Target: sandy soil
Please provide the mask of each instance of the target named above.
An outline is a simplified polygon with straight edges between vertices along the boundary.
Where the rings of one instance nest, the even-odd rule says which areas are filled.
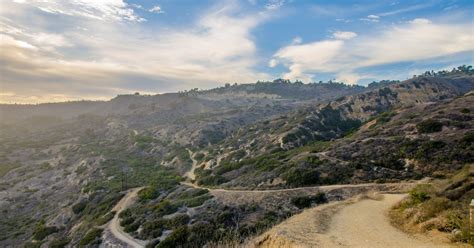
[[[425,236],[421,236],[413,237],[403,232],[391,225],[387,213],[389,208],[406,196],[403,194],[384,194],[381,200],[366,199],[358,201],[354,200],[332,203],[309,209],[298,215],[294,216],[282,223],[276,226],[256,240],[257,247],[317,247],[338,248],[343,247],[366,248],[397,248],[401,247],[412,248],[427,248],[456,247],[453,245],[432,240]]]

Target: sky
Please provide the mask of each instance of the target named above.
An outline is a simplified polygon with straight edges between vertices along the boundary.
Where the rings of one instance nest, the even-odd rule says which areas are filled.
[[[279,78],[302,81],[306,83],[333,80],[350,84],[366,85],[373,81],[388,79],[405,79],[428,70],[450,69],[463,64],[472,65],[474,61],[474,0],[374,1],[236,0],[0,0],[0,103],[36,103],[78,100],[108,100],[116,95],[133,93],[150,94],[172,92],[194,88],[205,89],[221,86],[227,83],[248,83]]]

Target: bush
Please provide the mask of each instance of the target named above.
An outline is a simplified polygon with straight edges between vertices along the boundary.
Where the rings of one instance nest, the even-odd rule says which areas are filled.
[[[102,234],[103,230],[104,229],[94,228],[87,232],[86,235],[79,241],[79,245],[80,247],[93,245],[95,244],[99,244],[101,243],[101,239],[100,238]]]
[[[158,248],[179,247],[183,247],[187,243],[187,239],[189,232],[187,226],[183,226],[176,229],[165,239],[156,246]]]
[[[110,221],[114,217],[116,212],[115,211],[111,211],[113,212],[110,212],[96,219],[95,222],[96,225],[101,225],[105,224]]]
[[[124,231],[128,233],[134,232],[135,231],[140,227],[140,223],[136,222],[135,222],[124,226]]]
[[[470,109],[466,108],[464,108],[460,110],[461,113],[466,114],[470,113],[471,112]]]
[[[58,232],[58,228],[54,226],[49,226],[39,225],[34,232],[33,237],[33,239],[41,241],[42,240],[46,237],[53,233],[54,233]]]
[[[170,202],[169,200],[163,200],[154,207],[154,211],[158,213],[161,217],[162,216],[174,213],[175,212],[178,210],[178,207]]]
[[[56,239],[51,242],[49,246],[51,248],[62,248],[66,246],[68,243],[69,245],[70,239],[68,238],[58,238],[60,239]]]
[[[82,212],[85,208],[87,205],[87,200],[83,199],[85,200],[83,200],[76,204],[72,206],[72,210],[74,214],[78,214]]]
[[[131,217],[126,217],[120,221],[120,225],[124,227],[131,224],[135,221],[135,218],[134,218],[130,216]]]
[[[185,225],[190,221],[190,217],[186,214],[179,214],[174,217],[170,219],[167,220],[166,225],[167,229],[175,229],[181,226]]]
[[[432,218],[449,207],[449,200],[445,198],[437,197],[426,200],[425,200],[425,202],[421,205],[422,213],[420,217],[419,215],[418,221],[422,222],[428,220]],[[425,195],[423,199],[427,199]]]
[[[140,200],[147,200],[156,199],[154,198],[158,197],[159,193],[155,188],[150,187],[146,187],[138,192],[138,194],[137,194]]]
[[[326,195],[323,193],[318,193],[317,195],[313,196],[307,196],[295,197],[291,199],[291,203],[297,207],[301,209],[310,207],[315,204],[319,204],[326,203],[327,201]]]
[[[212,186],[221,184],[227,182],[227,180],[223,177],[219,175],[208,175],[210,176],[199,177],[197,180],[198,185],[205,185]]]
[[[288,184],[294,187],[313,185],[315,185],[319,183],[320,178],[320,174],[317,170],[313,169],[309,169],[293,167],[284,174],[283,175],[283,179],[286,180],[287,184]]]
[[[410,200],[412,201],[413,205],[416,205],[425,201],[431,198],[430,197],[427,192],[422,192],[413,190],[409,192]]]
[[[143,239],[148,239],[160,237],[165,226],[167,221],[163,219],[158,220],[146,222],[142,225],[142,229],[140,233]]]
[[[419,133],[431,133],[438,132],[442,130],[443,124],[440,122],[435,120],[429,119],[426,120],[421,122],[416,125],[417,129]]]

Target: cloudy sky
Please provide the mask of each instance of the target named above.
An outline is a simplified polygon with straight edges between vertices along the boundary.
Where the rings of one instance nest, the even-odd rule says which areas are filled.
[[[209,88],[229,83],[243,83],[284,78],[306,82],[334,80],[363,85],[375,80],[388,79],[404,79],[426,70],[446,69],[463,64],[474,64],[474,0],[371,1],[240,0],[62,0],[0,0],[0,103],[32,103],[88,99],[109,99],[118,94],[138,92],[149,94],[168,92],[194,88]]]

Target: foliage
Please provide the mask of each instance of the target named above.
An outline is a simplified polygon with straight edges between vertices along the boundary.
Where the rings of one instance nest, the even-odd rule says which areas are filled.
[[[443,124],[440,122],[436,120],[431,119],[427,119],[417,124],[416,126],[419,133],[431,133],[438,132],[442,130]]]
[[[77,203],[72,206],[72,210],[74,214],[78,214],[82,212],[85,208],[87,205],[87,200],[84,199],[82,200],[81,201]]]
[[[139,199],[144,200],[148,200],[155,199],[157,196],[158,198],[159,192],[155,189],[157,188],[150,187],[146,187],[139,191],[137,195],[138,195]]]
[[[411,200],[413,205],[416,205],[426,201],[429,199],[430,199],[430,197],[427,192],[421,191],[419,191],[415,189],[409,192],[410,200]]]
[[[79,241],[79,245],[80,247],[87,246],[96,245],[101,243],[102,241],[100,238],[102,234],[103,230],[104,229],[96,228],[92,228],[91,230],[87,232],[85,236]]]
[[[282,175],[283,179],[286,180],[287,184],[295,187],[312,185],[316,185],[320,183],[320,174],[318,170],[316,169],[310,168],[306,168],[292,167],[287,172]]]
[[[156,247],[158,248],[179,247],[185,247],[187,242],[187,240],[189,233],[188,228],[185,226],[181,226],[173,231],[168,237],[159,243]]]
[[[466,114],[470,113],[472,111],[470,109],[466,108],[462,108],[460,111],[461,113]]]
[[[64,237],[62,238],[54,239],[49,245],[50,248],[61,248],[65,247],[70,243],[70,239],[68,238],[64,238]]]
[[[53,226],[46,226],[43,224],[39,224],[41,225],[38,225],[33,234],[33,239],[38,240],[42,240],[51,234],[54,233],[58,232],[59,230],[57,227]]]
[[[301,209],[310,207],[314,205],[315,204],[320,204],[325,203],[328,201],[325,194],[323,193],[318,193],[317,195],[313,196],[302,196],[294,197],[291,199],[291,203],[297,207]]]

